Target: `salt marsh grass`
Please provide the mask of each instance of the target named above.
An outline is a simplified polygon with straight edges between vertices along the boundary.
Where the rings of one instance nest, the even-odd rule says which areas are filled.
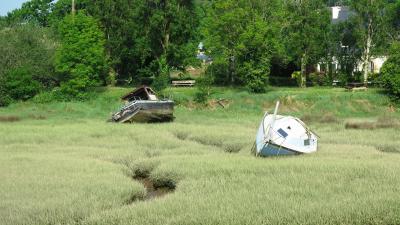
[[[82,103],[51,103],[47,104],[21,103],[0,110],[0,115],[4,118],[14,116],[21,119],[11,122],[0,122],[0,224],[21,224],[32,225],[53,224],[90,225],[105,224],[292,224],[400,224],[400,152],[400,131],[398,127],[385,127],[373,130],[366,129],[345,129],[346,119],[378,121],[388,115],[388,107],[394,108],[388,99],[375,90],[364,93],[347,93],[340,89],[285,89],[273,90],[263,95],[252,95],[240,90],[216,89],[212,97],[230,99],[229,108],[185,107],[186,101],[190,101],[194,91],[187,89],[172,90],[174,97],[181,99],[181,105],[176,108],[176,122],[160,124],[114,124],[105,122],[112,111],[118,108],[118,97],[128,89],[113,89],[103,93],[96,99]],[[283,99],[282,113],[300,116],[309,115],[309,125],[321,136],[319,150],[316,154],[291,157],[255,158],[250,152],[258,125],[265,109],[271,110],[276,99]],[[174,191],[162,197],[143,201],[131,201],[143,197],[146,193],[145,187],[132,177],[148,177],[155,185],[173,187]],[[399,112],[389,112],[390,118],[396,121],[399,117]],[[321,120],[319,114],[330,113],[329,117],[334,119]],[[38,120],[34,115],[46,117]]]

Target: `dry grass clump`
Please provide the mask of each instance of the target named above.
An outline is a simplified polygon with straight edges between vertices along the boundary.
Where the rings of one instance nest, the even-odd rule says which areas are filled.
[[[0,122],[16,122],[21,121],[21,118],[17,116],[0,116]]]
[[[366,129],[372,130],[377,128],[376,124],[375,122],[365,121],[348,121],[347,123],[346,121],[345,128],[348,129],[361,129],[368,130]]]
[[[383,128],[381,129],[396,128],[400,128],[400,120],[395,117],[395,116],[387,114],[384,114],[384,115],[380,117],[375,121],[362,121],[364,120],[358,121],[350,121],[346,122],[345,127],[347,129],[376,129]]]
[[[396,146],[387,144],[381,144],[383,145],[379,145],[375,147],[377,150],[382,152],[389,153],[400,153],[400,148]]]
[[[336,115],[330,112],[329,112],[322,115],[316,115],[306,114],[301,117],[301,120],[307,123],[313,122],[324,123],[335,123],[339,122],[339,120],[336,116]]]
[[[225,147],[223,147],[225,151],[225,152],[230,153],[238,153],[244,146],[241,144],[234,143],[230,143],[225,145],[223,146]]]
[[[190,141],[191,140],[200,144],[208,146],[212,146],[220,148],[223,147],[223,143],[221,139],[216,137],[208,136],[192,136],[194,137],[190,137]]]
[[[175,137],[180,140],[186,140],[188,138],[189,134],[186,132],[180,131],[178,131],[174,133]]]
[[[396,117],[391,114],[384,114],[383,116],[379,117],[376,123],[377,128],[400,128],[400,120],[396,118]]]
[[[29,118],[36,120],[45,120],[48,118],[46,116],[42,115],[29,115]]]
[[[211,109],[223,108],[225,109],[230,107],[230,106],[233,102],[233,101],[226,99],[212,99],[207,102],[207,105],[210,110]]]

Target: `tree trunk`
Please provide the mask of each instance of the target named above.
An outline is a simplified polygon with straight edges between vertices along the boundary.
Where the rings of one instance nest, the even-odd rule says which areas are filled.
[[[72,6],[71,11],[72,15],[75,15],[76,10],[75,7],[75,0],[72,0],[72,4],[71,8]]]
[[[164,15],[164,19],[163,30],[162,38],[161,42],[163,50],[163,54],[166,55],[169,47],[170,42],[171,22],[169,18],[168,19],[166,15]]]
[[[307,55],[308,54],[304,53],[301,59],[301,78],[300,87],[305,88],[306,86],[306,74],[307,70],[306,72],[307,62]]]
[[[364,85],[367,85],[368,80],[369,68],[371,55],[370,57],[370,51],[372,44],[372,18],[370,18],[368,24],[367,38],[366,41],[364,49],[363,64],[363,71]]]

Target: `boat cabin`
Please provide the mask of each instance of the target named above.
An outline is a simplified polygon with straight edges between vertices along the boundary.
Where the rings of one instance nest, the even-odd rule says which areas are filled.
[[[154,90],[153,90],[149,87],[146,86],[142,86],[122,97],[121,99],[125,101],[130,102],[140,100],[157,101],[158,99]]]

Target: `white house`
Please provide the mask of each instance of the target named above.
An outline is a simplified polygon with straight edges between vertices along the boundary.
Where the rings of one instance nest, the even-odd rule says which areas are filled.
[[[342,6],[335,6],[330,8],[332,17],[331,16],[331,21],[334,25],[335,24],[348,20],[349,18],[353,13],[349,8],[350,7]],[[386,56],[374,56],[373,58],[372,56],[369,65],[369,69],[371,73],[380,73],[382,67],[387,58]],[[334,57],[333,56],[332,63],[332,67],[330,67],[334,70],[337,70],[341,68],[341,67],[338,60]],[[362,71],[363,69],[363,62],[361,61],[360,60],[355,68],[355,71]],[[316,69],[318,73],[324,70],[320,67],[323,65],[319,64]],[[346,46],[342,46],[342,48],[348,47]]]

